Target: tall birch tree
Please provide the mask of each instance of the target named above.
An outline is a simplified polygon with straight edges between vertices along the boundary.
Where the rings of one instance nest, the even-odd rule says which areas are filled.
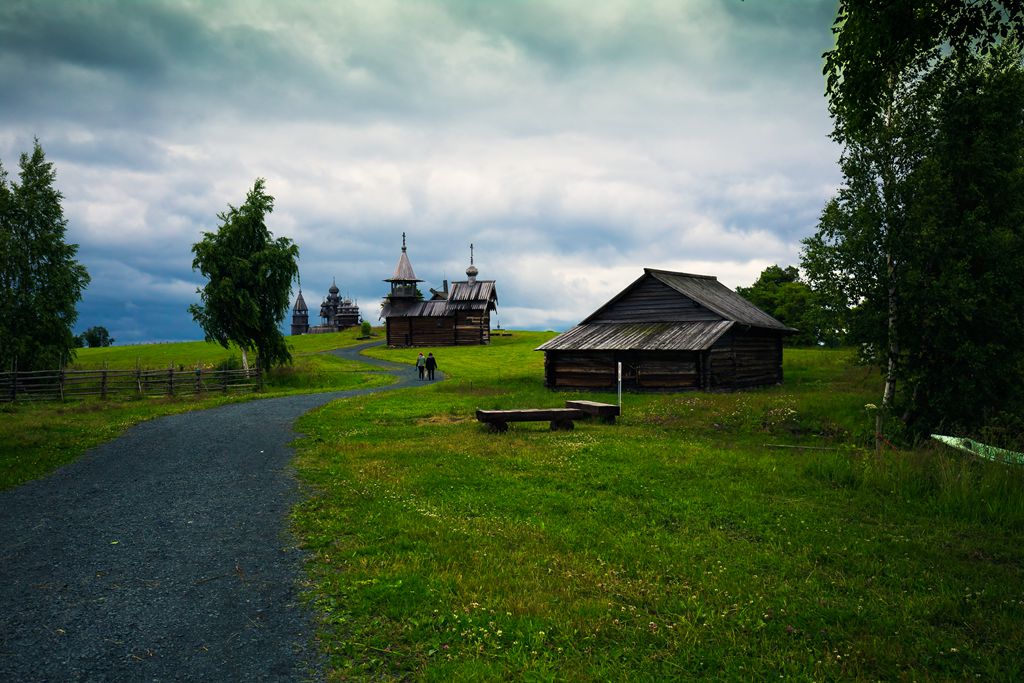
[[[242,204],[217,215],[221,223],[216,232],[204,232],[203,239],[193,245],[193,267],[209,280],[205,286],[197,289],[202,304],[192,304],[188,309],[204,331],[206,341],[215,341],[226,348],[233,342],[241,349],[244,368],[249,369],[248,352],[256,351],[258,365],[263,371],[292,360],[280,328],[288,310],[291,283],[297,275],[298,248],[290,239],[282,237],[274,239],[266,224],[266,216],[274,209],[274,198],[265,192],[265,179],[258,178]]]

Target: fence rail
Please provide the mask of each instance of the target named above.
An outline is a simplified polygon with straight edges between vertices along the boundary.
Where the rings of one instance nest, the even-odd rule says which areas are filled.
[[[62,400],[92,397],[109,398],[120,398],[150,396],[197,395],[209,393],[221,393],[255,391],[262,388],[262,376],[258,369],[244,370],[176,370],[170,368],[163,370],[140,369],[126,370],[105,369],[99,370],[73,370],[0,372],[0,402],[10,402],[22,400]]]

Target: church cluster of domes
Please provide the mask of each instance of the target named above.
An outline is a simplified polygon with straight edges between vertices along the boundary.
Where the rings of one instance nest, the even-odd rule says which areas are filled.
[[[478,279],[479,271],[474,263],[473,245],[470,245],[470,264],[466,271],[467,280],[449,283],[446,279],[441,290],[430,289],[431,299],[425,300],[417,284],[424,281],[416,277],[407,253],[406,237],[403,232],[401,255],[393,275],[385,280],[392,287],[382,303],[380,318],[384,320],[388,345],[397,347],[473,345],[488,344],[490,340],[490,313],[496,311],[497,299],[495,281]],[[321,306],[322,324],[311,328],[308,323],[308,309],[300,291],[293,310],[292,334],[338,331],[359,324],[359,308],[349,298],[341,299],[336,284],[332,284],[329,294]]]
[[[305,302],[300,288],[293,310],[291,330],[292,335],[310,334],[335,332],[359,325],[361,320],[358,304],[348,297],[342,298],[337,283],[333,281],[327,296],[321,304],[320,313],[321,325],[309,326],[309,309]]]

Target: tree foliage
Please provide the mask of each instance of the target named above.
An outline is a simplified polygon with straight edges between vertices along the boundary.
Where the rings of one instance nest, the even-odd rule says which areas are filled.
[[[90,280],[87,270],[76,260],[78,245],[65,242],[67,226],[61,203],[64,196],[55,188],[56,176],[53,164],[48,161],[37,139],[30,154],[21,154],[19,182],[9,182],[5,171],[0,164],[0,341],[0,368],[7,369],[15,365],[23,370],[56,368],[73,354],[75,339],[72,328],[77,318],[76,305]]]
[[[110,336],[108,330],[102,326],[94,326],[89,328],[80,335],[82,343],[90,348],[107,347],[113,345],[115,340]]]
[[[838,345],[841,340],[841,332],[833,315],[823,307],[821,299],[801,277],[797,268],[792,266],[784,267],[773,265],[762,271],[758,279],[749,287],[737,287],[736,292],[781,322],[796,329],[797,333],[785,337],[785,344],[795,346],[806,346],[819,344]]]
[[[938,429],[979,433],[1024,408],[1019,381],[1024,365],[1020,343],[1024,302],[1019,283],[1024,261],[1024,75],[1017,43],[1006,40],[990,47],[986,56],[972,51],[949,52],[902,74],[885,95],[888,107],[870,128],[842,129],[844,185],[823,211],[817,233],[806,241],[801,263],[815,291],[847,311],[846,326],[853,340],[860,341],[865,359],[882,362],[888,376],[882,405],[896,409],[915,435]]]
[[[870,129],[885,110],[894,82],[906,73],[916,71],[937,57],[943,49],[959,54],[988,54],[1001,40],[1024,38],[1024,0],[840,0],[833,29],[836,39],[834,48],[823,55],[825,62],[826,89],[834,115],[846,130],[854,134]]]
[[[266,370],[277,364],[289,362],[291,357],[279,328],[288,311],[291,282],[297,275],[298,248],[288,237],[274,239],[265,222],[265,216],[273,211],[274,199],[265,192],[265,180],[258,178],[240,208],[229,205],[228,211],[218,214],[221,224],[216,232],[204,232],[202,240],[193,245],[193,267],[209,280],[204,287],[197,289],[203,303],[190,305],[189,310],[204,331],[207,341],[216,341],[226,348],[232,341],[242,349],[244,359],[246,352],[256,350],[259,368]]]
[[[998,425],[1018,428],[1018,435],[1024,434],[1024,291],[1024,124],[1024,68],[1021,51],[1014,45],[1004,44],[985,57],[963,56],[944,65],[943,86],[934,99],[934,133],[928,155],[915,173],[910,220],[913,230],[906,243],[912,257],[902,285],[905,293],[901,375],[909,390],[902,400],[905,419],[914,430],[976,431]]]

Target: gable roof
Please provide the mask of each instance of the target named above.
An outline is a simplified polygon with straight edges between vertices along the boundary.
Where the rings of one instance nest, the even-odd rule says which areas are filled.
[[[474,280],[473,282],[465,281],[455,281],[451,283],[451,287],[447,298],[450,310],[496,310],[497,297],[495,284],[494,280]]]
[[[455,315],[456,311],[496,311],[497,295],[494,280],[477,280],[471,284],[465,281],[452,282],[447,298],[434,298],[424,301],[393,301],[386,299],[383,304],[380,318],[385,319],[389,317],[445,317]]]
[[[714,276],[703,276],[645,268],[645,274],[648,274],[717,313],[726,319],[756,327],[796,332],[796,330],[785,325],[718,281]]]
[[[640,286],[649,283],[652,278],[723,320],[761,328],[789,332],[795,331],[763,311],[718,281],[716,277],[712,276],[645,268],[643,275],[581,322],[581,324],[591,323],[614,304],[626,298]],[[674,322],[670,318],[663,322]]]

